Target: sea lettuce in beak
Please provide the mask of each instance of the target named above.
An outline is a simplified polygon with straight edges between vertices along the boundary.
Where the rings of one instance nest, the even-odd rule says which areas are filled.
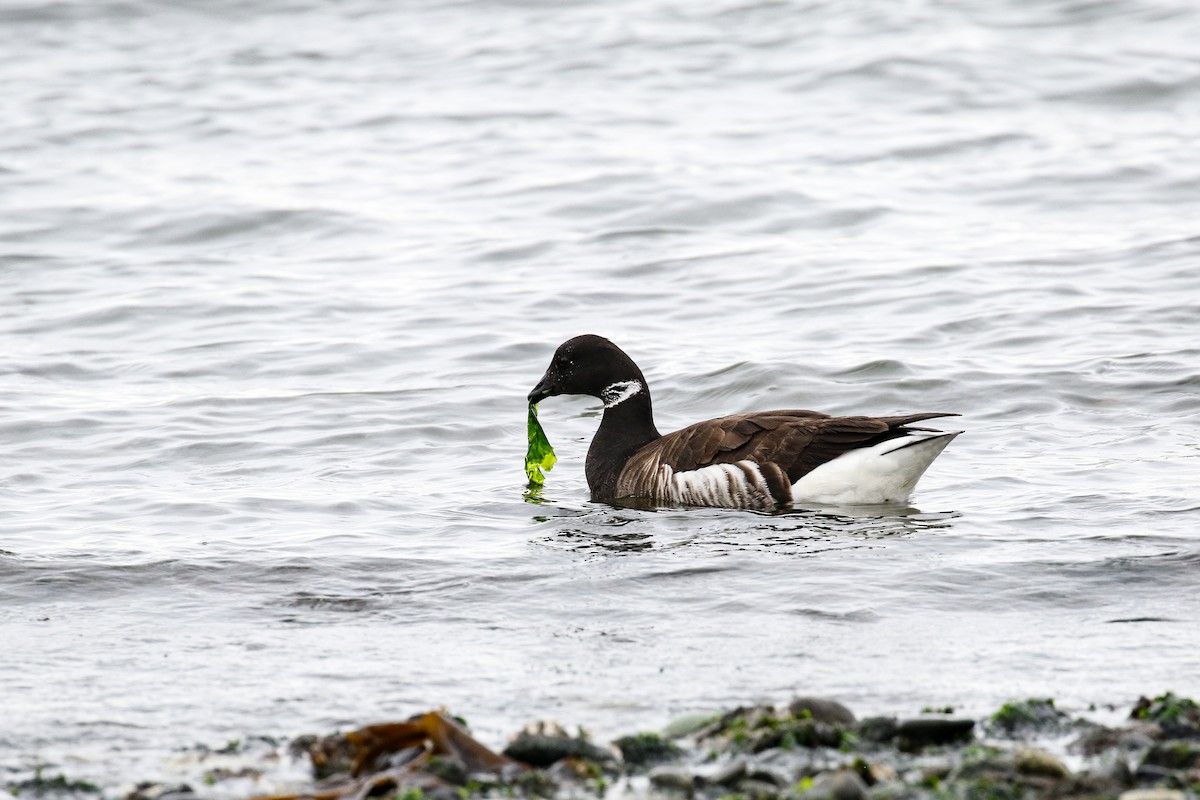
[[[537,403],[530,403],[528,407],[527,427],[528,431],[528,447],[526,457],[525,468],[530,488],[534,488],[542,486],[545,480],[543,470],[550,471],[557,460],[552,447],[548,441],[537,416]]]

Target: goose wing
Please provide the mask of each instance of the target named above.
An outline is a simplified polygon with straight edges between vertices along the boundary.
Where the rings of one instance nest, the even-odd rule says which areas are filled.
[[[778,410],[723,417],[695,424],[656,439],[635,453],[622,471],[621,484],[626,491],[649,479],[665,464],[676,474],[714,465],[750,461],[763,466],[776,465],[792,484],[817,467],[851,450],[905,434],[910,430],[925,430],[905,426],[927,419],[957,415],[938,412],[931,412],[885,417],[834,417],[814,411],[796,410]]]

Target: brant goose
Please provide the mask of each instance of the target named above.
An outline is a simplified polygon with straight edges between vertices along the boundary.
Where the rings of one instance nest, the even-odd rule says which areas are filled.
[[[586,477],[594,500],[637,498],[667,505],[723,507],[771,511],[802,502],[821,504],[869,504],[904,503],[928,466],[958,433],[910,426],[915,422],[958,414],[928,412],[886,417],[837,417],[806,410],[777,410],[728,416],[701,422],[662,436],[655,427],[648,385],[639,367],[611,341],[596,335],[582,335],[566,341],[557,350],[543,378],[527,397],[530,404],[558,394],[585,394],[604,402],[602,420],[586,457]]]

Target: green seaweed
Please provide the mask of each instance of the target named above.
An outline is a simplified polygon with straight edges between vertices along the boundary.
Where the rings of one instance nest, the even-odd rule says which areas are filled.
[[[625,764],[642,766],[667,761],[682,755],[683,751],[672,743],[653,733],[642,733],[619,738],[613,742],[621,752]]]
[[[530,489],[541,487],[545,481],[543,470],[548,471],[553,467],[557,460],[552,447],[548,441],[537,417],[537,404],[530,404],[528,408],[528,447],[526,456],[525,467]]]
[[[9,784],[6,788],[13,796],[17,796],[25,790],[29,790],[33,796],[40,797],[44,795],[59,795],[98,794],[102,792],[101,788],[97,785],[85,780],[71,780],[61,773],[51,779],[43,776],[42,766],[35,769],[35,774],[33,778],[14,784]]]
[[[1152,700],[1142,697],[1131,715],[1132,718],[1160,722],[1172,722],[1186,718],[1190,715],[1196,715],[1200,710],[1200,705],[1190,698],[1177,696],[1172,692],[1168,691]]]
[[[1023,729],[1033,729],[1051,727],[1061,722],[1067,716],[1056,708],[1052,698],[1030,698],[1025,701],[1006,703],[991,717],[990,722],[998,729],[1007,734],[1012,735]]]

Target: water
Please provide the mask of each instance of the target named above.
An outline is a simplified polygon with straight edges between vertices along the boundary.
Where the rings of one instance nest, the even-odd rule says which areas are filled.
[[[837,696],[861,713],[914,712],[931,703],[982,716],[1009,699],[1048,694],[1069,710],[1164,690],[1200,694],[1200,335],[1200,155],[1200,11],[1185,0],[1021,3],[583,2],[20,2],[0,3],[4,126],[0,130],[0,432],[0,699],[0,767],[16,778],[38,765],[110,786],[178,771],[179,747],[252,736],[324,732],[449,705],[493,745],[527,721],[548,717],[608,736],[660,725],[676,713],[809,693]],[[540,416],[560,458],[539,505],[523,499],[524,400],[560,341],[584,331],[609,335],[644,367],[663,431],[723,413],[792,406],[847,413],[961,410],[963,434],[928,472],[908,512],[875,515],[815,508],[777,517],[713,510],[639,511],[589,503],[582,468],[599,404],[579,397],[544,401]]]

